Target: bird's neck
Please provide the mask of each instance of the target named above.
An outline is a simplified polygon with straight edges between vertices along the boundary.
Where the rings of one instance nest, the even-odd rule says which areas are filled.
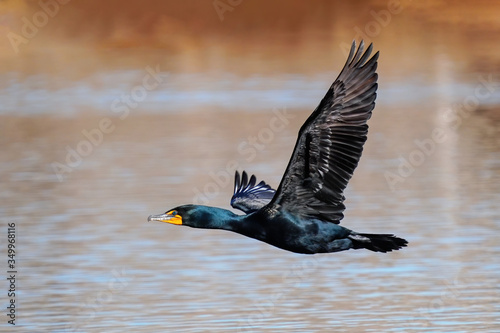
[[[197,225],[192,225],[193,227],[197,227],[211,229],[221,229],[233,231],[238,227],[238,223],[245,217],[243,216],[237,215],[232,212],[228,210],[214,207],[203,206],[199,206],[196,211],[192,219],[200,223]]]
[[[249,237],[260,239],[263,237],[263,231],[259,223],[254,223],[254,214],[246,215],[238,215],[228,210],[212,207],[204,207],[201,211],[205,210],[210,214],[202,214],[198,218],[199,221],[203,221],[201,225],[196,227],[215,229],[221,229],[231,231],[245,235]]]

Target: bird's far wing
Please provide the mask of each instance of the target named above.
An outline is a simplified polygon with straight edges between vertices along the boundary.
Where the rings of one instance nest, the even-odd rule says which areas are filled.
[[[368,127],[367,123],[375,104],[377,85],[377,66],[378,52],[370,59],[372,45],[363,53],[364,44],[362,40],[358,50],[354,41],[344,67],[318,106],[302,126],[291,158],[274,198],[268,206],[270,210],[284,209],[300,216],[306,216],[339,224],[345,208],[343,192],[357,165],[362,153],[363,145],[367,138]]]
[[[248,181],[247,172],[243,171],[241,179],[237,170],[235,173],[234,192],[231,201],[231,206],[236,209],[238,209],[248,214],[260,209],[269,203],[272,199],[276,191],[273,189],[263,181],[256,184],[256,178],[253,174]]]

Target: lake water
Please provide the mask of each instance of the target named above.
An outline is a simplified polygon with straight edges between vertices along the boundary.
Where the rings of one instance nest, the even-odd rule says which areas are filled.
[[[322,35],[304,28],[304,34],[317,39],[275,46],[276,33],[257,46],[240,45],[237,40],[223,40],[224,33],[214,28],[221,40],[204,54],[197,43],[174,55],[166,62],[160,61],[164,45],[141,55],[135,48],[102,51],[97,41],[94,53],[68,57],[77,52],[51,46],[44,52],[35,39],[26,46],[30,51],[8,60],[17,66],[0,72],[0,132],[1,218],[2,270],[6,272],[7,223],[16,223],[17,307],[16,327],[9,326],[4,313],[0,328],[4,332],[306,332],[500,332],[500,208],[500,87],[498,45],[491,43],[492,51],[469,46],[483,44],[470,36],[469,44],[441,26],[455,27],[452,17],[433,21],[411,41],[401,35],[421,27],[418,7],[395,19],[374,41],[376,50],[381,50],[378,96],[363,156],[346,192],[346,211],[342,225],[360,232],[393,233],[410,241],[408,247],[386,255],[362,250],[309,256],[289,253],[241,235],[215,230],[204,230],[147,222],[147,217],[186,203],[201,203],[229,209],[234,169],[249,171],[276,188],[288,162],[300,126],[315,107],[342,66],[344,57],[337,43],[352,39],[351,28]],[[496,35],[484,4],[484,26],[474,26],[488,44]],[[236,19],[251,12],[244,2],[225,22],[238,28]],[[2,284],[2,304],[5,314],[7,284]],[[122,51],[126,65],[112,63]],[[385,3],[372,1],[374,10],[382,10]],[[58,57],[45,67],[35,56],[43,60]],[[323,44],[336,38],[336,45],[325,49]],[[237,52],[254,47],[253,53],[243,55]]]

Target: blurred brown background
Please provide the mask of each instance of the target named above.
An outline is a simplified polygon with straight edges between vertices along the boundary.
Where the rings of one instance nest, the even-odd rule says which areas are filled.
[[[19,44],[16,53],[7,37],[2,39],[1,65],[3,70],[14,70],[29,74],[42,72],[79,77],[101,69],[135,68],[145,62],[161,63],[166,71],[197,72],[210,70],[234,72],[240,74],[294,72],[311,74],[331,69],[332,64],[342,59],[344,54],[338,52],[341,44],[349,44],[353,38],[376,41],[376,47],[385,53],[381,68],[400,78],[417,73],[433,76],[436,69],[435,57],[445,53],[452,62],[458,64],[456,72],[492,71],[498,69],[496,32],[499,28],[498,5],[490,1],[461,2],[433,1],[316,1],[312,2],[290,1],[234,1],[234,5],[221,1],[149,1],[130,3],[118,1],[70,1],[66,4],[45,0],[48,15],[36,15],[43,8],[38,1],[11,1],[0,3],[3,35],[12,32],[22,36],[23,18],[40,27],[27,42]]]

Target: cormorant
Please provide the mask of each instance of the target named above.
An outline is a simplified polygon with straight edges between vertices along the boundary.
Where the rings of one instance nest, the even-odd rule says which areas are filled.
[[[231,202],[232,206],[246,213],[245,215],[238,215],[226,209],[197,205],[185,205],[174,208],[163,214],[149,216],[148,221],[158,221],[198,228],[229,230],[256,239],[285,250],[307,254],[335,252],[351,249],[366,249],[378,252],[386,252],[399,249],[407,245],[407,241],[390,234],[371,234],[355,232],[339,225],[345,208],[343,192],[355,169],[361,156],[368,130],[367,120],[371,117],[375,104],[378,76],[376,72],[379,52],[370,58],[372,43],[363,54],[364,44],[362,40],[357,51],[355,41],[353,41],[348,58],[341,72],[317,107],[300,129],[295,147],[283,177],[276,191],[262,181],[256,185],[256,178],[252,175],[249,181],[245,171],[241,177],[236,170],[234,192]]]

